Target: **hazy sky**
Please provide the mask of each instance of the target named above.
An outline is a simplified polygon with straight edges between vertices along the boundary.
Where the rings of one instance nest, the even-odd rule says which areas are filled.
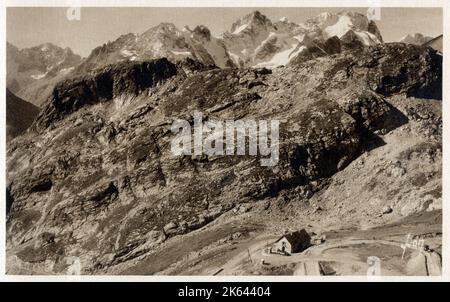
[[[132,8],[128,7],[116,8],[81,8],[81,21],[69,21],[66,17],[66,8],[14,8],[8,7],[7,12],[7,40],[20,48],[34,46],[45,42],[49,42],[62,47],[70,47],[75,52],[86,57],[92,49],[110,40],[114,40],[122,34],[131,33],[141,33],[162,22],[171,22],[181,29],[185,24],[192,28],[201,24],[206,25],[215,36],[229,29],[232,23],[244,15],[256,9],[275,21],[285,16],[290,20],[297,23],[303,22],[308,18],[325,11],[332,12],[338,12],[344,10],[366,13],[367,9],[363,8],[222,8]],[[385,41],[397,41],[406,34],[419,32],[433,37],[443,33],[442,8],[382,8],[381,13],[381,20],[377,24]]]

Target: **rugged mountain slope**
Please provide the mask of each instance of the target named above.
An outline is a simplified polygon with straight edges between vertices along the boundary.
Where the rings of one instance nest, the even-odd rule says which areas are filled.
[[[321,213],[317,215],[322,227],[326,229],[335,229],[337,219],[341,222],[338,226],[343,227],[362,229],[387,224],[391,221],[424,211],[429,211],[442,208],[442,102],[427,99],[407,98],[395,95],[386,99],[403,113],[407,119],[407,123],[382,136],[383,140],[382,145],[364,154],[354,161],[344,170],[334,175],[326,189],[313,196],[310,201],[313,209],[320,207]]]
[[[7,143],[9,141],[23,132],[31,125],[33,121],[39,113],[39,108],[21,99],[16,96],[8,89],[6,89],[6,131]]]
[[[390,99],[397,98],[400,103],[412,101],[416,98],[440,98],[442,59],[432,48],[401,44],[385,44],[314,59],[271,71],[266,69],[212,69],[189,59],[175,64],[166,59],[121,64],[101,69],[92,74],[61,82],[55,89],[33,126],[33,131],[15,139],[9,144],[7,155],[8,202],[7,237],[8,273],[18,272],[23,267],[45,273],[62,273],[65,268],[65,256],[80,256],[84,273],[122,273],[131,259],[144,258],[169,237],[184,239],[182,235],[205,226],[229,211],[262,203],[275,204],[282,208],[293,202],[299,202],[307,207],[310,198],[326,189],[332,176],[352,165],[358,157],[383,144],[383,136],[409,123],[413,113],[409,115]],[[180,118],[191,120],[196,110],[209,120],[246,119],[280,120],[280,159],[276,167],[262,167],[258,156],[174,156],[170,148],[172,135],[170,128],[173,121]],[[441,148],[441,133],[437,131],[429,148],[434,153]],[[423,127],[441,127],[439,117],[428,119]],[[435,183],[438,174],[419,180]],[[394,189],[387,183],[379,183],[384,189]],[[440,203],[437,199],[432,206],[439,209]],[[331,217],[339,211],[330,207]],[[408,161],[415,156],[405,156],[401,158]],[[427,208],[418,207],[407,214]],[[355,208],[353,214],[363,209]]]
[[[80,63],[81,59],[79,55],[74,54],[70,48],[61,48],[50,43],[43,44],[29,48],[19,49],[13,45],[7,42],[6,54],[7,60],[7,88],[14,93],[26,100],[36,105],[40,105],[39,101],[35,101],[35,97],[39,97],[33,93],[37,89],[30,89],[31,86],[36,87],[36,86],[45,85],[49,82],[62,79],[65,75],[69,73]]]

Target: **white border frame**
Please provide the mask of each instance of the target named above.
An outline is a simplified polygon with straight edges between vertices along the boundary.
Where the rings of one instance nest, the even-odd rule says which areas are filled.
[[[446,112],[450,112],[450,105],[448,101],[449,94],[445,85],[450,82],[449,60],[450,42],[448,36],[450,29],[450,1],[445,0],[340,0],[339,2],[331,0],[240,0],[170,0],[172,1],[156,0],[147,1],[141,0],[65,0],[61,1],[53,0],[7,0],[1,3],[0,18],[1,22],[0,39],[0,70],[1,74],[0,81],[1,87],[0,124],[2,125],[0,133],[0,188],[6,188],[5,174],[6,150],[6,93],[6,7],[16,6],[69,7],[75,4],[83,7],[228,7],[367,7],[374,2],[379,1],[381,7],[441,7],[443,11],[444,42],[443,105],[443,172],[442,176],[443,186],[442,204],[443,208],[443,223],[442,276],[435,277],[383,276],[376,278],[371,278],[364,276],[84,276],[39,276],[5,275],[5,238],[6,226],[4,213],[6,212],[5,191],[0,194],[0,281],[41,281],[82,281],[93,282],[97,281],[164,282],[199,282],[203,281],[222,282],[234,282],[238,281],[247,282],[303,282],[326,281],[331,282],[354,281],[358,282],[373,281],[387,282],[422,281],[432,282],[437,281],[450,281],[450,266],[448,249],[450,244],[448,231],[450,226],[450,219],[448,215],[447,198],[449,191],[450,168],[448,163],[450,154],[447,147],[449,142],[449,130]]]

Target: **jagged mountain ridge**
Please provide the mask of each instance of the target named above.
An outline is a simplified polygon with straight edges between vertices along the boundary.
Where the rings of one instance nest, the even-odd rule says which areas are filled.
[[[382,38],[375,23],[369,20],[362,14],[343,12],[336,14],[325,13],[307,20],[304,24],[296,24],[284,18],[274,23],[260,12],[256,11],[241,18],[232,25],[230,30],[215,38],[207,27],[200,25],[192,29],[185,27],[181,30],[171,23],[162,23],[141,34],[127,34],[94,49],[88,57],[83,59],[67,48],[63,49],[48,43],[31,48],[20,50],[7,43],[8,65],[7,87],[20,97],[38,106],[42,105],[57,82],[74,75],[82,75],[98,68],[124,61],[143,61],[165,57],[173,61],[183,60],[188,57],[207,65],[215,65],[222,68],[229,67],[263,67],[272,68],[286,64],[304,51],[308,52],[311,39],[320,44],[334,35],[346,39],[350,34],[355,44],[367,46],[382,42]]]
[[[107,65],[125,61],[143,61],[165,57],[173,61],[179,61],[188,57],[207,65],[214,64],[219,67],[263,67],[272,68],[287,64],[298,55],[309,52],[308,47],[313,40],[317,44],[323,43],[334,36],[346,40],[352,39],[351,43],[343,42],[349,45],[372,45],[383,41],[380,33],[375,23],[362,14],[347,12],[336,14],[323,13],[316,17],[308,19],[304,24],[297,24],[283,18],[275,23],[258,11],[254,11],[232,24],[231,29],[219,37],[214,37],[206,26],[199,25],[192,30],[185,26],[181,31],[170,23],[162,23],[141,34],[127,34],[94,49],[88,57],[83,59],[72,53],[70,49],[60,49],[49,43],[28,49],[19,50],[8,43],[8,76],[7,87],[22,98],[40,107],[50,94],[56,82],[74,75],[81,75]],[[49,58],[59,58],[50,64],[42,64],[48,59],[40,60],[37,65],[32,59],[16,60],[17,57],[25,57],[21,53],[30,54],[40,50],[46,55],[49,50],[57,54],[66,54],[66,59],[53,55]],[[28,66],[26,72],[18,72],[17,61],[23,62]],[[43,57],[34,55],[30,57]]]
[[[383,40],[378,29],[373,21],[369,21],[365,15],[349,12],[342,12],[337,14],[325,13],[309,19],[304,24],[296,24],[284,18],[274,23],[259,12],[254,12],[235,23],[230,30],[223,35],[224,41],[237,65],[243,67],[265,67],[272,68],[288,64],[290,60],[306,51],[311,41],[323,42],[335,36],[339,39],[351,34],[364,46],[368,46],[382,43]]]
[[[267,17],[258,11],[254,11],[233,23],[230,30],[224,33],[219,37],[214,37],[207,27],[200,25],[192,30],[187,27],[180,30],[170,23],[163,23],[150,29],[142,34],[129,34],[121,36],[116,40],[95,49],[87,59],[81,64],[79,71],[83,72],[107,65],[119,61],[141,61],[164,57],[173,60],[181,60],[187,57],[197,60],[207,65],[214,64],[221,68],[228,67],[275,67],[286,64],[305,48],[300,47],[305,37],[324,40],[336,36],[340,38],[350,32],[365,46],[374,45],[383,41],[378,29],[373,21],[369,21],[366,16],[357,13],[343,12],[336,14],[323,14],[318,17],[309,19],[305,24],[296,24],[284,18],[274,23]]]
[[[117,40],[103,45],[93,50],[91,54],[78,67],[75,73],[81,74],[94,69],[100,68],[112,63],[127,61],[142,61],[161,58],[165,58],[175,61],[181,60],[188,57],[199,61],[206,65],[216,65],[220,67],[229,67],[233,66],[227,54],[223,44],[220,40],[213,37],[207,28],[202,26],[198,26],[192,30],[186,27],[182,31],[177,28],[171,23],[162,23],[154,27],[139,35],[135,34],[129,34],[121,36]]]

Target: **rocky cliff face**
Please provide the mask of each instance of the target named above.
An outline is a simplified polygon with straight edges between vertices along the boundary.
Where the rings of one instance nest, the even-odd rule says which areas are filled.
[[[210,67],[190,59],[175,63],[165,59],[108,66],[85,76],[60,83],[54,90],[29,133],[15,139],[8,145],[7,158],[8,202],[7,239],[8,271],[13,272],[20,266],[28,266],[40,272],[61,273],[64,268],[64,257],[77,256],[81,258],[84,274],[120,272],[119,266],[153,251],[168,238],[185,234],[205,226],[231,210],[258,203],[279,203],[280,207],[295,200],[305,203],[328,186],[330,177],[354,164],[357,158],[383,144],[383,136],[409,124],[414,114],[422,114],[424,110],[405,111],[401,104],[411,104],[418,98],[440,98],[442,59],[432,48],[401,44],[380,44],[367,48],[347,51],[330,56],[316,56],[312,49],[310,59],[292,63],[284,68],[222,69]],[[192,121],[194,111],[201,112],[207,120],[267,119],[280,121],[280,160],[275,167],[262,167],[257,156],[175,156],[169,147],[174,134],[169,130],[173,121],[180,118]],[[437,125],[431,149],[440,150],[441,122],[434,112],[430,123]],[[328,49],[338,49],[337,40],[330,40]]]

